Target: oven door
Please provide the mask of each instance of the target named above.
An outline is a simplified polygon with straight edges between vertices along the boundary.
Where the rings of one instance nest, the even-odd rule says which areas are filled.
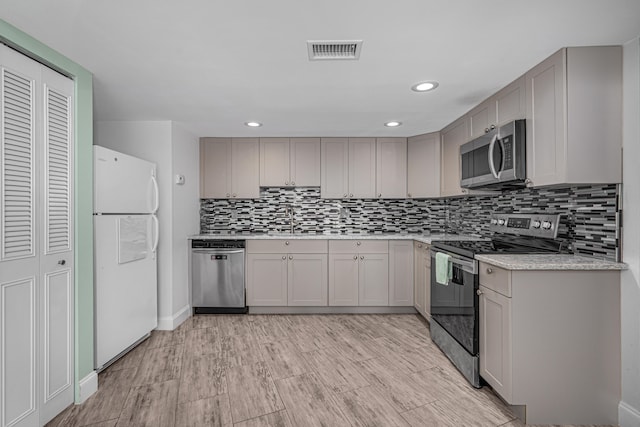
[[[476,292],[479,286],[477,260],[465,258],[450,253],[452,265],[452,278],[446,286],[436,282],[435,252],[447,252],[439,250],[431,250],[432,261],[431,276],[431,317],[472,355],[478,355],[479,329],[479,300]]]

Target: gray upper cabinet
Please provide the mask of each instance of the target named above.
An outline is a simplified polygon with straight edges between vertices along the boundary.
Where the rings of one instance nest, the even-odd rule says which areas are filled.
[[[440,197],[440,133],[436,132],[408,138],[407,143],[407,198],[419,198]]]
[[[376,190],[378,198],[405,198],[407,195],[407,138],[377,138],[376,143]]]
[[[376,138],[322,138],[321,143],[321,198],[374,198],[376,195],[375,191],[376,181]]]
[[[320,186],[320,138],[260,138],[260,186],[266,187],[273,186]]]
[[[526,90],[527,174],[530,186],[590,183],[621,183],[622,125],[622,47],[611,46],[606,47],[583,47],[562,49],[525,74]]]
[[[257,138],[200,138],[200,192],[201,198],[218,198],[222,199],[243,198],[259,198],[259,142]]]
[[[460,146],[466,142],[469,134],[467,116],[463,116],[442,130],[441,135],[441,171],[440,190],[441,196],[450,196],[461,195],[467,193],[460,186],[461,175]]]
[[[467,113],[469,132],[470,132],[468,140],[476,138],[495,128],[496,124],[496,105],[495,98],[491,97],[474,108]]]
[[[358,198],[372,198],[376,197],[376,142],[375,138],[349,138],[349,197]]]

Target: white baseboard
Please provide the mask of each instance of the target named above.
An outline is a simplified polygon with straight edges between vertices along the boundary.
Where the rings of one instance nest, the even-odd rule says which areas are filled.
[[[620,427],[640,427],[640,410],[636,409],[622,401],[619,404],[618,418],[619,418],[618,422]]]
[[[97,391],[98,387],[98,376],[96,372],[92,370],[92,372],[80,380],[78,384],[78,395],[76,396],[75,403],[77,404],[81,404]]]
[[[191,309],[190,305],[187,305],[172,316],[162,317],[158,319],[158,323],[157,330],[174,330],[187,319],[191,316]]]

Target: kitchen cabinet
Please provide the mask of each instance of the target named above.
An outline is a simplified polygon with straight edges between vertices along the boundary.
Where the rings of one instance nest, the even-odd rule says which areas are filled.
[[[578,270],[509,270],[479,261],[479,342],[480,374],[507,403],[514,405],[525,405],[526,424],[593,424],[604,425],[617,423],[617,407],[620,397],[620,272],[608,270],[590,271]]]
[[[407,143],[407,198],[419,198],[440,197],[440,133],[436,132],[408,138]]]
[[[255,138],[200,138],[200,186],[201,198],[235,199],[248,198],[259,198],[259,140]]]
[[[375,138],[321,138],[321,198],[372,198],[376,196],[375,190],[376,180],[375,170],[376,166],[376,143]]]
[[[320,186],[320,138],[260,138],[260,186],[281,186]]]
[[[526,115],[526,107],[525,80],[523,75],[511,83],[467,113],[469,128],[469,140],[479,137],[492,130],[516,119],[524,119]]]
[[[622,52],[620,46],[563,48],[526,73],[526,116],[527,174],[529,186],[590,183],[621,183],[622,117]]]
[[[425,319],[430,320],[431,282],[431,268],[430,245],[418,242],[414,242],[414,307]]]
[[[389,306],[389,264],[388,241],[384,240],[341,240],[337,241],[331,240],[329,244],[329,305],[373,306]]]
[[[328,271],[327,240],[249,240],[247,244],[247,266],[246,270],[247,284],[247,305],[252,306],[327,306]]]
[[[376,138],[376,190],[378,198],[389,199],[404,199],[407,195],[407,138]]]
[[[409,240],[405,241],[400,241],[390,240],[389,243],[389,306],[414,306],[414,265],[413,242]]]
[[[467,117],[463,116],[451,124],[441,131],[441,179],[440,192],[441,196],[452,196],[461,195],[468,192],[460,187],[461,171],[460,146],[468,141],[469,134]]]

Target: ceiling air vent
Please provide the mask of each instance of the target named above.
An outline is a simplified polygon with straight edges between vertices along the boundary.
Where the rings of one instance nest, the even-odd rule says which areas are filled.
[[[309,60],[313,61],[318,60],[358,60],[359,58],[362,44],[362,40],[338,40],[326,41],[307,41]]]

